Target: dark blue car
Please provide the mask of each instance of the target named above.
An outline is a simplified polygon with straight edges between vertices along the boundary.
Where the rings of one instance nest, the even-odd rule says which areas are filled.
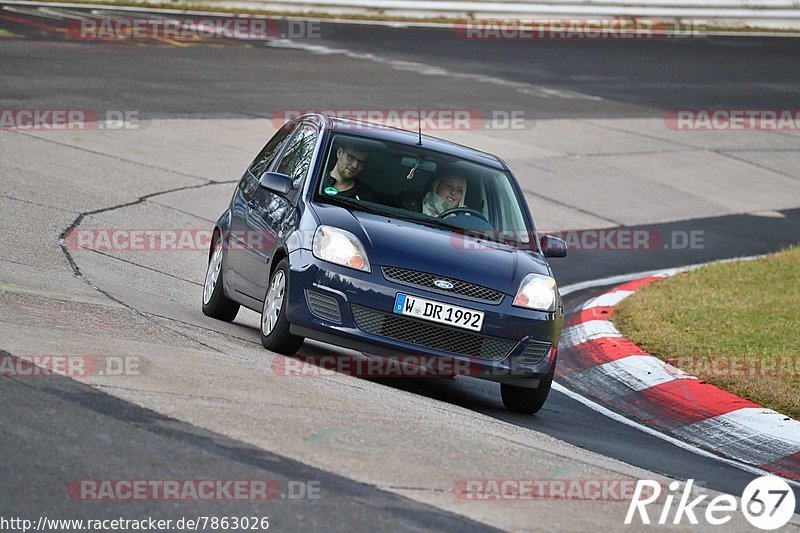
[[[261,313],[261,337],[264,347],[283,354],[295,354],[306,337],[382,357],[418,356],[418,361],[448,361],[469,375],[499,382],[505,407],[530,414],[542,408],[551,387],[564,310],[547,258],[566,255],[565,242],[550,236],[537,237],[531,215],[514,175],[501,158],[439,139],[383,126],[313,114],[290,121],[263,148],[239,182],[229,206],[215,225],[203,295],[203,313],[220,320],[233,321],[241,305]]]

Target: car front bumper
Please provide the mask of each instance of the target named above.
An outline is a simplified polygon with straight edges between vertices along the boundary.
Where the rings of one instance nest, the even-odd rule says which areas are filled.
[[[309,250],[299,249],[290,254],[290,268],[287,304],[287,317],[295,334],[373,355],[388,357],[440,357],[461,363],[454,366],[458,372],[485,379],[534,388],[552,370],[563,321],[563,311],[561,306],[554,314],[512,307],[510,296],[505,295],[499,304],[491,305],[393,282],[385,278],[380,267],[373,264],[371,274],[325,262],[315,258]],[[485,315],[481,332],[474,332],[392,313],[396,295],[401,292],[457,306],[483,311]]]

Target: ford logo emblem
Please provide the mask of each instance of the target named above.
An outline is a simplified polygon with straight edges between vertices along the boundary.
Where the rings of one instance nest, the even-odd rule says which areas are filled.
[[[433,282],[433,283],[436,287],[447,290],[451,290],[453,288],[453,284],[448,281],[439,279],[438,279]]]

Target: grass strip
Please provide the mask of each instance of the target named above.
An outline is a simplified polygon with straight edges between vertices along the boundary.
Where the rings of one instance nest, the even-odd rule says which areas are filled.
[[[622,334],[648,352],[710,383],[794,418],[800,420],[800,247],[796,246],[759,260],[713,264],[659,281],[638,291],[615,307],[613,321]]]

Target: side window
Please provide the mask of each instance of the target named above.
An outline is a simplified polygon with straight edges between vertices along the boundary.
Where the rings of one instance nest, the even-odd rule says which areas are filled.
[[[250,171],[256,179],[260,178],[263,173],[267,171],[294,129],[293,126],[283,126],[272,138],[263,149],[251,166]]]
[[[496,192],[500,220],[499,228],[502,228],[503,232],[522,243],[529,244],[529,237],[530,233],[527,228],[522,212],[519,207],[519,203],[509,180],[503,176],[497,175],[492,181],[495,185],[494,189]]]
[[[276,171],[287,175],[291,177],[293,181],[302,180],[305,178],[312,163],[312,157],[316,146],[318,135],[317,129],[313,126],[309,124],[305,124],[299,127],[288,143],[284,151],[282,158],[277,167]]]

